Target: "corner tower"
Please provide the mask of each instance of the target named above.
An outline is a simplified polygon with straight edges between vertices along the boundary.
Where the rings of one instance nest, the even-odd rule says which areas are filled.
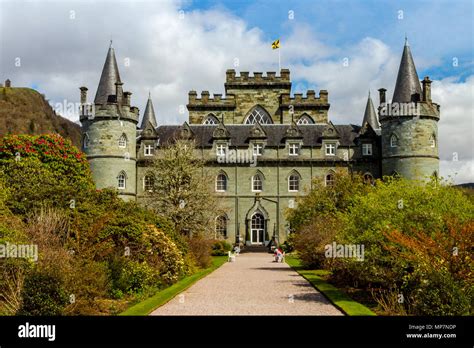
[[[380,95],[379,117],[382,131],[382,175],[399,175],[408,179],[417,180],[424,180],[433,175],[437,176],[439,172],[438,129],[438,123],[440,115],[440,106],[431,100],[431,82],[427,76],[422,82],[423,89],[420,84],[409,45],[405,39],[405,43],[393,96],[391,103],[386,103],[385,89],[379,89]]]
[[[125,200],[135,200],[136,196],[136,128],[138,121],[138,108],[130,106],[131,92],[123,92],[122,84],[113,47],[110,45],[104,65],[93,104],[87,102],[87,87],[81,87],[81,102],[80,117],[82,137],[82,149],[86,154],[91,168],[94,181],[98,189],[110,187],[117,189],[120,197]]]

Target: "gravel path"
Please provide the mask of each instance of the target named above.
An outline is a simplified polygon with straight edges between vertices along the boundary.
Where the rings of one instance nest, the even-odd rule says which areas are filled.
[[[275,263],[271,254],[263,253],[247,253],[237,256],[235,263],[226,263],[209,275],[202,279],[167,303],[154,311],[150,315],[343,315],[340,311],[335,307],[307,281],[285,263]]]

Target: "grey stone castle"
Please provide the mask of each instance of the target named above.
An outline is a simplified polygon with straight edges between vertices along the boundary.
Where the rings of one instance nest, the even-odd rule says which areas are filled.
[[[89,161],[97,188],[115,187],[124,200],[143,201],[156,178],[150,165],[152,159],[159,157],[162,146],[178,136],[195,139],[197,156],[202,156],[215,178],[213,186],[217,195],[222,198],[222,211],[216,213],[215,234],[233,243],[266,245],[273,236],[281,243],[286,239],[290,229],[285,219],[284,211],[295,207],[295,198],[310,189],[314,178],[331,186],[337,168],[353,173],[361,173],[368,182],[386,175],[397,175],[416,180],[438,175],[438,123],[440,106],[431,101],[431,82],[427,76],[420,83],[409,46],[405,43],[392,100],[388,104],[385,89],[379,88],[379,106],[376,110],[369,94],[361,125],[334,125],[328,118],[329,105],[328,92],[308,90],[305,96],[298,94],[291,95],[290,71],[282,68],[278,77],[275,72],[255,73],[242,72],[238,76],[234,70],[226,71],[225,96],[202,91],[199,99],[195,91],[190,91],[188,104],[189,120],[182,125],[161,125],[156,117],[152,101],[149,97],[139,128],[139,109],[131,104],[131,92],[124,91],[113,47],[109,48],[93,104],[87,104],[87,87],[81,87],[81,105],[80,120],[82,124],[83,148]]]

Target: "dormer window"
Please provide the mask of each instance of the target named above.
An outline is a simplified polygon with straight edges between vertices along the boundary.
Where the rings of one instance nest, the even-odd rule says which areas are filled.
[[[224,144],[217,144],[216,147],[216,155],[219,156],[225,156],[226,153],[226,149],[228,147]]]
[[[147,156],[153,156],[153,145],[145,145],[144,148],[144,155]]]
[[[370,143],[363,143],[362,146],[362,155],[365,156],[371,156],[373,154],[372,149],[372,144]]]
[[[328,156],[335,156],[336,154],[336,144],[334,143],[327,143],[329,144],[325,144],[325,155]]]
[[[392,134],[390,138],[390,147],[394,148],[397,147],[398,147],[398,137],[394,134]]]
[[[297,143],[290,143],[289,146],[289,156],[298,156],[299,154],[300,149],[300,145]]]
[[[259,143],[255,143],[257,144],[253,144],[253,155],[256,156],[262,156],[263,152],[263,144]]]

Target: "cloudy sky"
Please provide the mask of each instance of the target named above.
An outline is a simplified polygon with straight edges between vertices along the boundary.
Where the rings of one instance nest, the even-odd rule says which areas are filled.
[[[281,66],[291,70],[294,94],[309,89],[328,89],[331,106],[329,117],[336,124],[361,123],[368,91],[371,90],[377,105],[377,88],[384,87],[391,99],[406,33],[412,50],[420,79],[428,74],[433,81],[432,99],[441,105],[440,138],[441,175],[453,177],[456,183],[474,182],[474,140],[473,6],[471,0],[445,1],[315,0],[281,1],[270,0],[248,1],[110,1],[42,1],[0,0],[0,81],[10,77],[14,86],[30,86],[45,94],[53,106],[63,105],[63,115],[74,121],[78,120],[77,114],[67,110],[70,105],[79,101],[79,86],[89,87],[89,100],[94,97],[107,50],[111,39],[116,52],[124,89],[132,92],[132,103],[143,111],[149,90],[152,96],[159,124],[180,124],[187,120],[187,112],[182,112],[189,90],[208,90],[212,93],[224,93],[225,69],[232,68],[241,71],[278,71],[278,52],[271,49],[271,42],[277,38],[281,40]]]

